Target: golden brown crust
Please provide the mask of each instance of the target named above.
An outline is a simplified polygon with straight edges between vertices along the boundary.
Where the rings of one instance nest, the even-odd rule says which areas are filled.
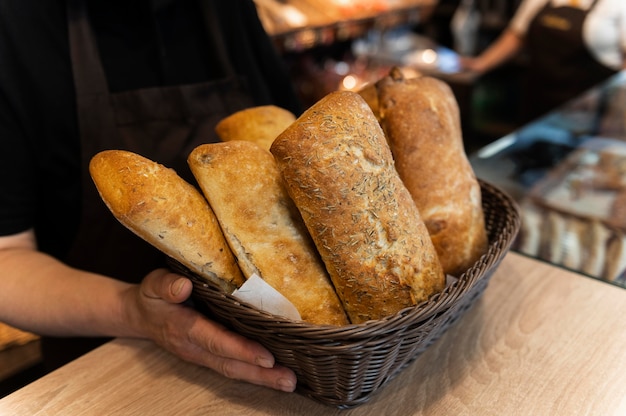
[[[110,150],[97,153],[90,162],[90,173],[103,200],[113,214],[122,224],[149,243],[202,277],[215,283],[230,293],[244,282],[243,276],[227,244],[217,221],[207,202],[198,190],[178,176],[175,171],[134,153],[120,150]]]
[[[222,141],[242,140],[255,142],[268,151],[272,143],[277,136],[296,119],[295,115],[288,110],[272,105],[261,106],[252,107],[236,112],[221,120],[216,126],[215,131]]]
[[[344,325],[349,322],[324,266],[295,206],[284,188],[274,159],[270,152],[253,143],[244,141],[229,141],[231,142],[201,145],[190,154],[188,161],[191,169],[217,217],[246,277],[257,274],[294,304],[303,320],[315,324]]]
[[[445,272],[458,276],[486,252],[487,241],[480,187],[464,150],[458,105],[452,92],[447,84],[432,77],[423,76],[418,78],[406,79],[399,77],[387,77],[378,83],[379,103],[383,128],[395,159],[397,171],[410,192],[430,233]]]
[[[299,209],[321,255],[345,309],[354,324],[391,315],[401,309],[426,300],[444,287],[444,276],[426,228],[407,190],[394,168],[392,156],[381,128],[370,108],[357,93],[344,91],[331,93],[310,108],[277,138],[271,148],[277,162],[288,191]]]
[[[385,82],[385,77],[375,82],[367,84],[358,91],[357,91],[369,106],[379,122],[382,121],[379,107],[378,86],[380,83]],[[394,67],[390,69],[388,76],[392,79],[396,80],[408,78],[413,78],[423,76],[423,74],[414,69],[406,67]]]
[[[369,83],[358,91],[359,94],[369,106],[376,118],[380,121],[379,105],[378,100],[378,93],[376,83]]]

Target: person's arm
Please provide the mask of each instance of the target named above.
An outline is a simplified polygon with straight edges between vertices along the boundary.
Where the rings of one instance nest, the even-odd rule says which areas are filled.
[[[467,70],[481,74],[489,71],[503,64],[520,52],[523,46],[523,39],[510,29],[503,32],[498,39],[477,57],[461,57],[461,66]]]
[[[141,285],[132,285],[118,280],[72,268],[37,250],[33,230],[10,236],[0,237],[0,320],[19,328],[43,335],[66,336],[101,336],[145,338],[154,340],[160,346],[188,361],[211,368],[228,377],[285,391],[293,391],[297,382],[292,370],[274,365],[274,359],[270,352],[259,344],[227,330],[181,304],[189,297],[192,287],[191,281],[165,269],[156,270],[145,277]]]

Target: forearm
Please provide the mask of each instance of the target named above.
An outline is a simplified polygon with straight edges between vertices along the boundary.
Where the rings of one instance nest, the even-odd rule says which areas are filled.
[[[0,319],[12,325],[43,335],[66,336],[138,336],[138,331],[129,327],[124,299],[128,295],[132,285],[109,278],[71,268],[51,257],[31,249],[12,248],[0,250],[0,268],[3,272],[1,277],[3,289],[0,293]]]
[[[259,344],[244,338],[207,319],[191,308],[181,305],[191,295],[192,285],[190,280],[164,269],[155,270],[144,277],[140,285],[132,285],[107,277],[74,269],[37,250],[33,230],[0,239],[0,320],[20,328],[43,335],[64,336],[102,336],[147,338],[185,360],[211,368],[227,376],[286,391],[293,391],[296,384],[296,375],[285,367],[276,366],[272,354]]]
[[[487,72],[503,64],[519,53],[523,46],[523,42],[522,38],[511,30],[507,30],[490,46],[481,54],[472,60],[471,65],[471,69],[481,73]]]

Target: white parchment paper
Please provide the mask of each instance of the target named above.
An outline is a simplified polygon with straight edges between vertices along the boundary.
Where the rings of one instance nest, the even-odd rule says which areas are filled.
[[[292,303],[275,289],[256,274],[253,274],[245,281],[243,285],[232,294],[235,298],[252,305],[263,311],[294,320],[302,320],[298,311]]]

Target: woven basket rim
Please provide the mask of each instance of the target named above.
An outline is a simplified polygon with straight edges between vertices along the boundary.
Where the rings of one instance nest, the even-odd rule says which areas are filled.
[[[259,342],[274,354],[277,363],[292,369],[299,378],[297,392],[321,403],[343,409],[347,409],[363,404],[443,335],[481,296],[502,259],[509,250],[520,226],[520,213],[517,204],[505,193],[487,182],[479,181],[483,197],[482,201],[489,240],[487,252],[453,283],[424,303],[404,309],[382,319],[341,326],[318,325],[302,321],[294,321],[262,311],[227,294],[220,288],[192,274],[185,273],[194,281],[193,300],[199,311],[231,328],[242,335]]]
[[[194,292],[210,289],[213,294],[228,300],[232,306],[246,312],[250,319],[254,319],[273,322],[291,335],[300,333],[303,337],[314,332],[316,337],[322,337],[328,340],[335,338],[348,339],[352,337],[361,337],[364,331],[368,333],[375,331],[379,334],[395,331],[406,322],[426,321],[433,316],[446,310],[474,286],[481,277],[483,271],[498,263],[506,254],[519,229],[519,208],[516,202],[507,194],[495,186],[479,178],[479,182],[483,195],[497,198],[509,215],[507,226],[494,240],[490,242],[486,252],[454,282],[448,285],[440,292],[433,295],[427,300],[417,305],[408,307],[386,317],[356,324],[352,323],[340,326],[314,324],[304,321],[297,321],[261,310],[226,293],[215,284],[199,277],[174,259],[168,259],[172,268],[176,271],[190,278],[194,284]]]

